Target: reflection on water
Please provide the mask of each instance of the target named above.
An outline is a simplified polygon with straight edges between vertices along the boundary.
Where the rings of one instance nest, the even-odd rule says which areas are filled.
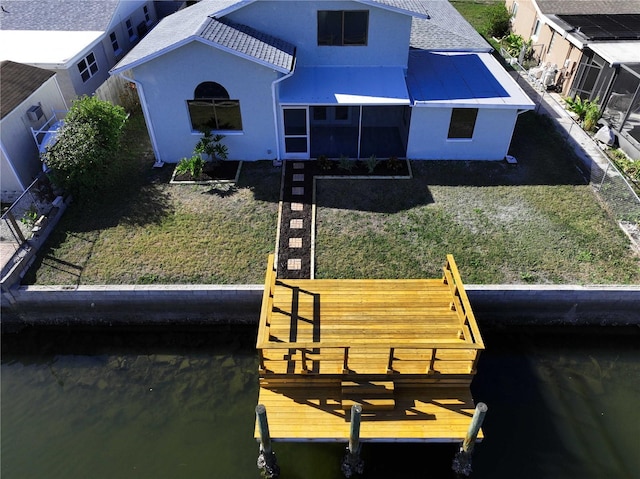
[[[182,333],[120,331],[116,333],[49,331],[2,336],[2,479],[54,478],[257,478],[257,446],[253,438],[254,410],[257,399],[257,363],[253,350],[254,330],[235,327],[233,331],[205,331]],[[539,332],[528,332],[485,334],[489,350],[482,357],[473,387],[474,398],[490,405],[484,428],[486,440],[475,448],[474,478],[640,478],[640,413],[636,406],[640,393],[639,332],[610,336]],[[365,478],[450,478],[454,445],[364,444]],[[284,479],[339,478],[345,444],[274,444]]]

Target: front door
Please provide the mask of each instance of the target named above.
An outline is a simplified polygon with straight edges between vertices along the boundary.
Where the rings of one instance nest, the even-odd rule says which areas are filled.
[[[283,109],[284,137],[284,157],[287,159],[309,159],[309,135],[308,112],[307,107],[289,107]]]

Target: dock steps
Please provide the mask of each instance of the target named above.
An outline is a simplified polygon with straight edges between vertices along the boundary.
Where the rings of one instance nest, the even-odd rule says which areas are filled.
[[[343,410],[349,410],[355,404],[360,404],[365,412],[371,411],[390,410],[395,409],[396,404],[394,394],[395,389],[393,381],[342,381],[341,385],[342,399],[341,404]]]

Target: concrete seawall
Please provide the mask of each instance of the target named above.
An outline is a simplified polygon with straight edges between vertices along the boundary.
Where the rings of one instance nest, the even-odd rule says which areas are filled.
[[[4,329],[30,325],[134,325],[138,326],[167,324],[176,325],[257,324],[260,311],[263,289],[262,285],[125,285],[114,286],[99,285],[95,286],[23,286],[3,293],[1,322]],[[465,285],[466,290],[477,318],[482,325],[640,325],[640,286],[504,285]]]

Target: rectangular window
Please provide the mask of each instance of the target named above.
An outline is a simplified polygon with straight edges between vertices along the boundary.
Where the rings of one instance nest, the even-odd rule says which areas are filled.
[[[148,25],[150,22],[150,16],[149,11],[147,5],[143,6],[143,10],[145,21]]]
[[[119,45],[115,31],[110,34],[110,39],[112,46],[113,51],[115,55],[119,55],[122,51],[119,46]]]
[[[547,51],[547,55],[550,54],[554,45],[556,37],[555,33],[556,32],[552,30],[551,37],[549,44],[548,50]]]
[[[214,130],[242,131],[241,111],[240,111],[239,100],[219,99],[200,99],[196,100],[187,100],[192,127],[195,131]]]
[[[532,37],[537,38],[539,34],[541,25],[541,23],[539,19],[536,19],[533,30]]]
[[[511,14],[511,18],[514,19],[516,18],[518,10],[518,3],[516,2],[514,2],[512,6]]]
[[[477,108],[453,108],[448,134],[448,139],[471,139],[473,136],[478,110]]]
[[[77,64],[78,69],[83,82],[87,81],[96,74],[98,70],[98,66],[94,55],[92,52],[88,55]]]
[[[332,11],[324,10],[318,12],[317,18],[318,36],[318,45],[325,46],[362,46],[367,45],[368,35],[368,11]]]
[[[138,39],[136,35],[130,18],[125,23],[130,41],[134,41]]]

